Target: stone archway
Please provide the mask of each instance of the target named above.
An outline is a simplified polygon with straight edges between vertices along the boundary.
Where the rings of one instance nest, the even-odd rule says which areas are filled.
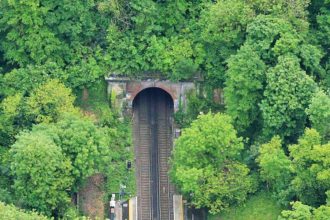
[[[165,91],[172,97],[174,104],[174,113],[178,110],[180,104],[184,106],[186,105],[186,99],[187,95],[190,91],[195,90],[195,84],[192,82],[173,82],[166,80],[153,79],[137,80],[132,80],[128,78],[116,77],[109,77],[105,79],[108,83],[108,93],[111,97],[115,97],[115,100],[112,100],[116,106],[122,112],[131,113],[133,101],[137,94],[143,90],[149,88],[157,88],[161,89]]]

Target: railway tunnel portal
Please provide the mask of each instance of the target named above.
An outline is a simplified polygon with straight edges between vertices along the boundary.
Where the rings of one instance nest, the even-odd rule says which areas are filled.
[[[112,99],[115,97],[112,104],[119,108],[122,113],[127,115],[132,118],[133,132],[133,140],[135,156],[136,186],[137,184],[136,203],[136,211],[132,219],[141,220],[168,220],[179,219],[174,215],[183,213],[172,211],[177,208],[174,199],[175,195],[174,186],[170,183],[168,174],[169,166],[169,159],[173,145],[173,141],[179,134],[179,130],[175,125],[173,117],[175,112],[181,107],[186,106],[186,97],[189,92],[196,89],[194,82],[178,82],[176,83],[155,79],[134,80],[115,77],[110,77],[106,79],[108,82],[108,92]]]

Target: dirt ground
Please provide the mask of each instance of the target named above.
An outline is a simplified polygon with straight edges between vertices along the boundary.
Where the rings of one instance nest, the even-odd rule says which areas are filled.
[[[88,178],[85,185],[79,192],[79,206],[80,210],[82,210],[84,214],[92,218],[93,219],[97,218],[100,219],[104,219],[105,211],[105,207],[104,198],[105,194],[103,190],[104,180],[104,176],[101,174],[96,174]]]

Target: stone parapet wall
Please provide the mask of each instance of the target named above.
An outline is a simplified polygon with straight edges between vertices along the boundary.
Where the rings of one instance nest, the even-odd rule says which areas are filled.
[[[135,97],[143,90],[149,88],[159,88],[165,91],[172,97],[174,104],[174,111],[178,111],[180,103],[184,106],[186,105],[186,100],[187,94],[191,91],[195,89],[195,84],[192,82],[173,82],[166,80],[153,79],[135,80],[131,80],[127,78],[113,77],[109,77],[105,79],[108,83],[108,93],[112,100],[111,101],[116,108],[125,113],[126,112],[130,113],[133,103]]]

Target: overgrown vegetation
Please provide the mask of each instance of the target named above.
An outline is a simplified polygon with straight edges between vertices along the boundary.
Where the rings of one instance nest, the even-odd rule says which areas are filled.
[[[48,218],[39,214],[35,212],[24,212],[24,211],[17,208],[12,205],[5,205],[4,203],[0,202],[0,217],[1,219],[14,220],[48,220]]]
[[[192,122],[191,127],[184,129],[182,135],[178,140],[173,151],[171,176],[173,181],[179,188],[183,194],[190,198],[193,204],[198,208],[205,207],[209,208],[211,213],[216,213],[225,209],[231,205],[236,204],[245,200],[248,194],[254,191],[253,181],[249,173],[249,169],[245,164],[241,163],[242,158],[240,154],[243,148],[242,139],[237,137],[229,116],[218,114],[213,114],[200,115],[196,121]]]
[[[271,220],[277,220],[277,219],[281,212],[282,208],[278,203],[277,205],[276,199],[272,198],[270,192],[261,191],[250,197],[244,204],[237,206],[233,206],[220,214],[216,215],[212,215],[208,218],[211,220],[266,220],[264,219]]]
[[[199,0],[173,0],[165,1],[143,0],[92,0],[88,1],[14,0],[2,0],[0,6],[0,200],[14,204],[22,208],[33,209],[56,218],[64,217],[71,210],[69,198],[77,192],[88,176],[101,171],[107,178],[106,187],[107,194],[121,191],[120,185],[129,186],[125,193],[134,193],[134,170],[127,170],[126,163],[134,158],[131,147],[130,121],[122,117],[120,110],[106,93],[104,75],[122,75],[137,78],[144,78],[150,75],[174,81],[198,79],[198,91],[190,95],[186,110],[181,106],[175,117],[177,124],[186,128],[173,155],[171,177],[192,205],[210,208],[211,212],[223,211],[233,205],[242,204],[252,192],[267,188],[278,201],[289,209],[289,203],[294,200],[293,209],[282,213],[281,218],[292,219],[301,214],[308,218],[320,219],[328,212],[327,195],[330,189],[328,159],[330,135],[330,0],[221,0],[217,1]],[[225,105],[214,100],[215,91],[224,90]],[[183,157],[194,155],[194,164]],[[49,189],[44,186],[46,182],[54,187]]]

